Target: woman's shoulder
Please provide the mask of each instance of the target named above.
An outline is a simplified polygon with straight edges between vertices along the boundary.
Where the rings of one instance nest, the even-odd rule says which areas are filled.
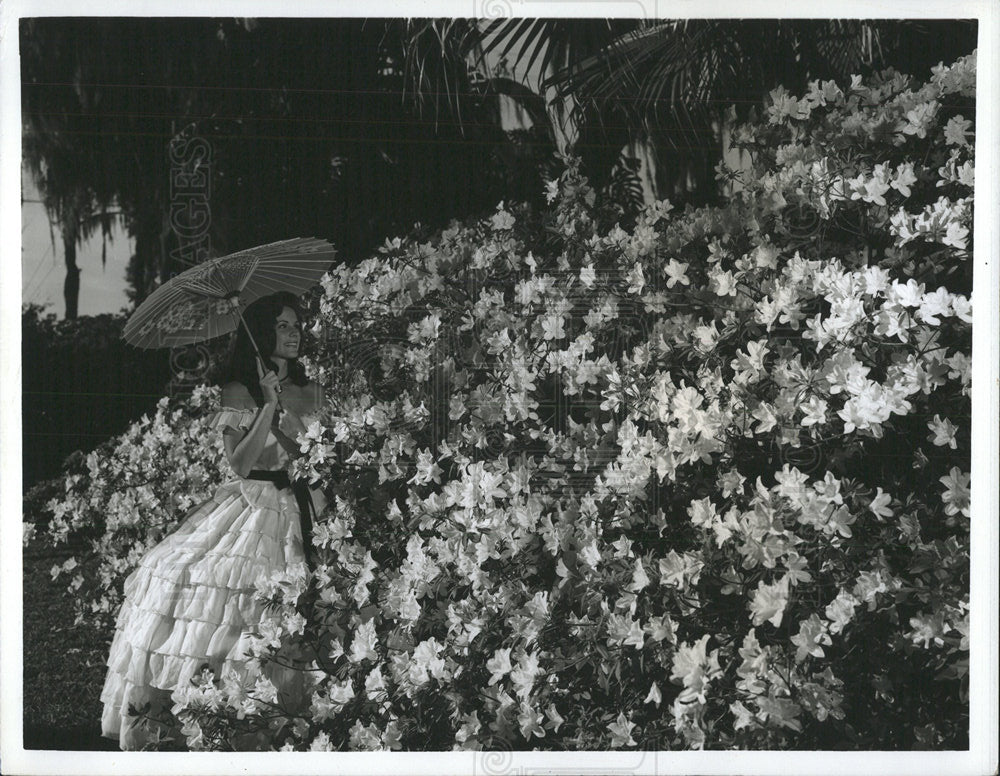
[[[315,381],[309,380],[305,386],[305,390],[308,396],[312,398],[317,409],[322,405],[323,393],[321,385]]]
[[[222,386],[221,399],[222,406],[237,409],[257,409],[257,404],[247,388],[243,383],[235,380],[227,383]]]
[[[233,381],[222,385],[221,406],[212,418],[210,423],[211,427],[223,429],[227,434],[231,428],[237,431],[244,431],[251,426],[258,408],[256,403],[244,384],[238,381]]]

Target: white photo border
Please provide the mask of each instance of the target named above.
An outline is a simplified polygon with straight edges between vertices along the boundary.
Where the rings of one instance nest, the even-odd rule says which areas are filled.
[[[372,0],[363,3],[310,0],[293,4],[257,0],[109,0],[97,5],[79,0],[5,0],[0,6],[0,355],[0,604],[0,770],[7,774],[221,774],[401,773],[424,774],[533,774],[537,773],[696,774],[985,774],[997,771],[998,511],[1000,372],[1000,207],[1000,133],[1000,5],[993,0],[911,0],[904,2],[857,0],[803,4],[768,0],[707,0],[703,3],[675,0]],[[970,750],[963,752],[525,752],[366,753],[155,753],[40,751],[23,749],[22,571],[20,358],[19,291],[20,207],[21,128],[18,41],[20,18],[43,16],[435,17],[501,15],[562,17],[839,18],[974,18],[978,20],[977,127],[974,250],[972,409],[971,695]]]

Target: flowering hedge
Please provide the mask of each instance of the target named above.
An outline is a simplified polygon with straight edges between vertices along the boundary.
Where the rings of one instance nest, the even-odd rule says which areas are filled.
[[[126,433],[101,445],[91,453],[72,457],[64,482],[64,494],[47,502],[46,539],[56,544],[84,542],[88,552],[82,557],[71,557],[52,569],[53,580],[72,571],[69,587],[77,604],[77,623],[85,617],[103,624],[111,632],[121,600],[123,580],[137,565],[142,556],[173,529],[187,511],[209,498],[216,487],[233,475],[224,454],[221,435],[209,428],[210,412],[218,407],[219,389],[200,386],[188,396],[160,399],[153,417],[147,415],[130,426]],[[36,525],[25,522],[25,545],[37,537]]]
[[[250,649],[257,660],[301,665],[309,689],[298,708],[282,708],[265,678],[243,687],[233,675],[210,675],[175,696],[189,747],[225,748],[234,736],[262,730],[269,745],[280,749],[964,748],[967,742],[970,312],[975,54],[919,83],[890,71],[863,84],[814,83],[801,98],[776,89],[762,118],[736,131],[748,164],[718,171],[734,192],[723,206],[674,213],[667,201],[649,205],[627,229],[609,220],[574,161],[549,186],[547,211],[502,206],[487,220],[453,225],[430,240],[394,239],[361,265],[328,274],[309,326],[315,350],[307,368],[326,388],[328,407],[304,437],[296,471],[327,487],[331,503],[314,533],[320,564],[311,577],[301,566],[258,584],[269,605]],[[214,481],[218,450],[199,419],[176,425],[163,407],[152,426],[135,427],[112,460],[93,462],[89,484],[54,507],[62,518],[80,509],[104,509],[109,521],[97,548],[107,556],[104,590],[161,534],[134,522],[164,519],[168,492],[195,502]],[[184,481],[137,484],[124,479],[167,469],[133,451],[156,447],[157,428],[188,441],[199,473]],[[199,418],[212,394],[200,393],[190,414]],[[143,539],[123,552],[126,524]]]

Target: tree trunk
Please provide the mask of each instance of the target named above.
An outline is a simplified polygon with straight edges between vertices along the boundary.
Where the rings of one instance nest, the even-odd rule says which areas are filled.
[[[66,269],[66,276],[64,284],[65,319],[75,319],[78,315],[79,292],[80,286],[80,270],[76,263],[77,240],[75,229],[63,229],[64,257]]]

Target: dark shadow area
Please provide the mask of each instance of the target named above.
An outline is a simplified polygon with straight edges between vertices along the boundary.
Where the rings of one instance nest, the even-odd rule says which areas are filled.
[[[119,751],[118,743],[100,735],[100,729],[98,725],[63,727],[25,724],[23,743],[24,749],[42,750]]]

